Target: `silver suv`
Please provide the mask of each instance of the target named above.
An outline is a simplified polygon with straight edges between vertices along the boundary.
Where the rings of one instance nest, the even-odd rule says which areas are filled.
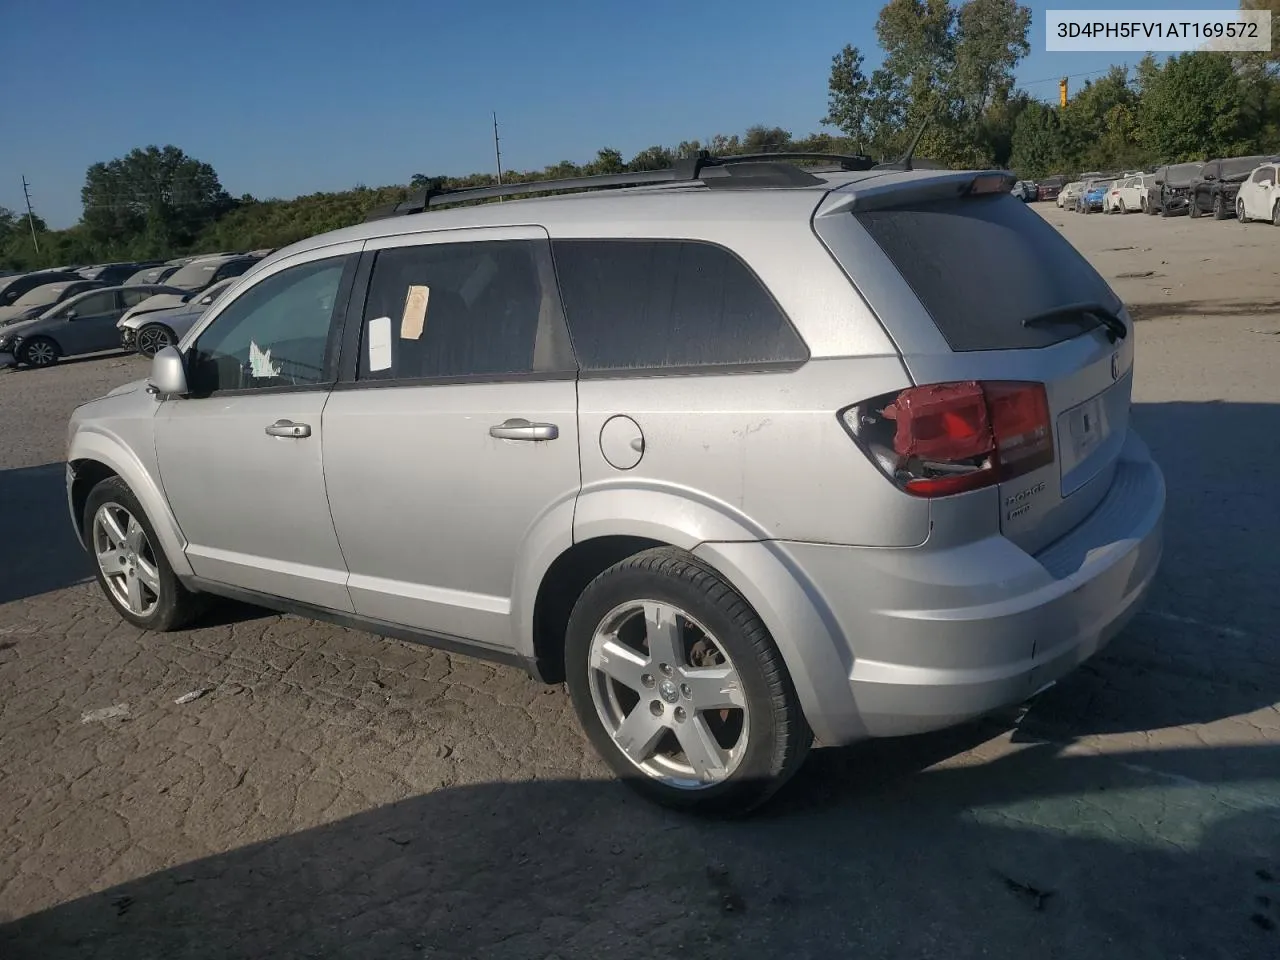
[[[1134,327],[1110,287],[1052,227],[1012,195],[1006,174],[870,169],[816,173],[785,163],[697,159],[663,172],[509,188],[579,193],[443,210],[449,203],[492,197],[498,188],[419,196],[391,215],[299,243],[256,265],[181,341],[155,356],[151,378],[78,408],[70,424],[67,480],[71,515],[109,600],[130,624],[165,631],[187,623],[207,595],[224,595],[521,666],[548,683],[565,682],[590,740],[618,774],[659,802],[732,814],[764,802],[799,766],[813,739],[828,745],[939,729],[1030,698],[1105,645],[1133,614],[1158,568],[1165,494],[1162,474],[1129,424]]]

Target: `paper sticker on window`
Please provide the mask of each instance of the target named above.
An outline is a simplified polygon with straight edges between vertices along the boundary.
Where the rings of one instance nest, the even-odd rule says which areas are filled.
[[[392,364],[391,319],[388,315],[371,319],[368,326],[368,368],[370,372],[382,371],[390,368]]]
[[[272,362],[270,349],[262,350],[254,341],[250,341],[249,360],[251,376],[255,378],[271,378],[280,376],[279,368]]]
[[[420,338],[424,327],[429,297],[429,287],[425,285],[410,285],[407,292],[401,320],[400,335],[402,339],[416,340]]]

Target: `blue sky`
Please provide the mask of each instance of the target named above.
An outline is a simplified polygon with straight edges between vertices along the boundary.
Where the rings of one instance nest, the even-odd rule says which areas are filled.
[[[628,157],[646,146],[741,131],[753,123],[782,126],[799,135],[818,129],[825,107],[830,58],[846,42],[861,46],[871,68],[879,56],[874,33],[876,0],[813,0],[797,5],[748,0],[726,4],[558,0],[537,7],[508,0],[371,0],[340,4],[327,0],[221,0],[213,5],[129,0],[42,0],[7,4],[0,18],[6,41],[0,64],[0,206],[23,209],[21,175],[31,181],[34,207],[54,227],[67,227],[80,216],[79,192],[88,164],[121,156],[136,146],[172,144],[213,165],[229,193],[271,197],[406,182],[413,173],[460,174],[492,167],[491,110],[499,112],[505,167],[538,168],[562,159],[586,161],[603,145],[614,146]],[[1056,96],[1056,76],[1103,70],[1112,62],[1135,63],[1141,55],[1045,53],[1044,9],[1235,7],[1220,0],[1129,0],[1121,4],[1033,0],[1032,52],[1017,72],[1029,91],[1047,100]]]

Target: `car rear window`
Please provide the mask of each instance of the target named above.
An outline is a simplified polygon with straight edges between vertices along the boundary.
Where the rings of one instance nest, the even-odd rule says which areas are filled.
[[[733,252],[712,243],[680,240],[610,240],[554,240],[553,249],[568,323],[578,361],[584,372],[674,371],[749,366],[795,365],[808,359],[808,351],[784,313],[754,273]]]
[[[1118,303],[1104,280],[1075,248],[1036,212],[1004,193],[996,195],[927,201],[853,213],[910,286],[954,351],[1041,348],[1081,335],[1081,326],[1070,323],[1023,326],[1023,320],[1076,302]]]

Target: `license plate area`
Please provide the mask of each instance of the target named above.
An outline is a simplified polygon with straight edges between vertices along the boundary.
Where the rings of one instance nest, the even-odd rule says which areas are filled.
[[[1108,396],[1115,388],[1113,387],[1063,412],[1058,419],[1058,442],[1062,479],[1062,495],[1067,496],[1089,479],[1111,459],[1109,442],[1114,435],[1114,424]]]

